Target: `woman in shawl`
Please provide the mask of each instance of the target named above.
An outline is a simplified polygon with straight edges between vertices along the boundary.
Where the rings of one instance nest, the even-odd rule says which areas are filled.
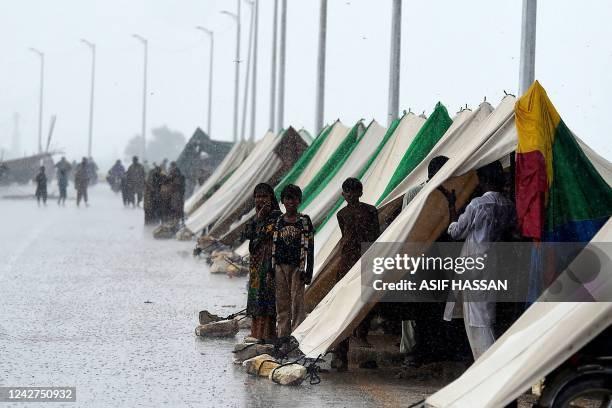
[[[254,190],[254,196],[256,215],[245,227],[243,238],[250,240],[249,245],[250,260],[249,271],[249,281],[247,307],[247,313],[252,317],[251,336],[256,339],[276,339],[276,318],[274,272],[271,265],[273,229],[277,219],[281,214],[280,208],[272,187],[265,183],[259,183]]]

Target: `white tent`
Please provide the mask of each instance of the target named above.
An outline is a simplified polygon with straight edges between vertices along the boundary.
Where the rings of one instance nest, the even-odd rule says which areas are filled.
[[[241,141],[235,144],[212,174],[206,180],[203,185],[196,189],[194,192],[185,202],[184,210],[187,215],[191,214],[201,203],[206,193],[218,183],[226,177],[240,165],[253,148],[253,143],[248,141]]]
[[[280,164],[280,160],[274,154],[274,148],[280,139],[273,132],[268,132],[256,145],[252,151],[220,188],[189,216],[185,223],[186,227],[193,233],[198,233],[219,219],[220,216],[240,198],[244,195],[244,189],[249,186],[256,180],[263,180],[267,176],[271,176],[276,170]]]
[[[456,143],[456,150],[447,155],[450,159],[441,170],[425,185],[423,189],[380,236],[377,242],[405,242],[411,234],[417,222],[430,218],[432,214],[421,214],[426,202],[433,191],[443,182],[454,176],[460,176],[501,158],[513,151],[517,144],[517,136],[514,120],[515,97],[507,96],[476,130],[462,134],[460,143]],[[305,320],[292,334],[300,344],[300,349],[309,357],[315,357],[325,352],[350,332],[358,323],[358,317],[366,315],[369,305],[361,297],[361,266],[358,262],[338,284],[334,287]],[[609,183],[612,174],[602,174],[603,178]],[[395,255],[390,253],[377,253],[376,256],[390,256]],[[587,156],[593,162],[601,160]],[[394,193],[399,196],[397,189]]]

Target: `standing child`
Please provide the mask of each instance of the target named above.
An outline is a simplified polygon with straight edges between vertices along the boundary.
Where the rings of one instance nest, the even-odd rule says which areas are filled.
[[[282,214],[277,200],[274,194],[274,190],[269,184],[261,183],[254,188],[254,198],[256,215],[246,226],[242,237],[249,240],[249,251],[250,255],[249,268],[249,280],[247,306],[247,314],[252,317],[251,332],[251,337],[258,340],[276,338],[276,314],[275,291],[275,273],[271,265],[272,246],[274,229],[277,220]]]
[[[278,337],[287,337],[303,320],[305,316],[304,301],[304,290],[305,284],[309,284],[312,278],[314,255],[314,229],[308,216],[297,212],[298,207],[302,200],[302,191],[297,185],[289,184],[281,191],[281,201],[285,207],[286,213],[277,219],[273,236],[272,265],[275,269],[277,325]]]
[[[45,167],[41,166],[38,174],[36,175],[35,180],[37,185],[35,195],[36,196],[38,205],[39,205],[42,198],[42,200],[44,205],[46,205],[47,197],[47,178],[45,172]]]
[[[362,183],[357,178],[347,178],[342,185],[342,195],[348,204],[337,213],[337,218],[342,235],[340,242],[340,265],[337,272],[336,281],[340,281],[359,260],[362,255],[362,246],[376,241],[380,233],[380,229],[377,210],[374,206],[360,201],[363,191]],[[349,339],[347,338],[338,345],[335,351],[332,367],[340,371],[346,371],[348,367],[348,361]],[[355,332],[357,340],[364,346],[368,346],[367,337],[371,315],[367,315]]]

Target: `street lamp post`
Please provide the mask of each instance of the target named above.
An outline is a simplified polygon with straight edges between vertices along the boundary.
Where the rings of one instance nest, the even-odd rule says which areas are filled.
[[[321,0],[320,7],[319,41],[318,47],[317,70],[317,88],[316,95],[315,118],[315,134],[319,134],[323,127],[324,116],[325,84],[325,70],[326,48],[326,37],[327,15],[327,0]]]
[[[197,26],[196,29],[202,31],[209,36],[210,42],[210,55],[209,68],[208,91],[208,105],[207,120],[208,118],[207,127],[207,133],[209,137],[211,137],[212,107],[212,100],[213,78],[213,71],[214,49],[214,32],[208,29],[201,26]]]
[[[251,54],[253,43],[254,13],[254,1],[250,0],[245,0],[250,7],[251,5],[251,19],[249,27],[249,36],[247,52],[247,62],[245,76],[245,86],[243,98],[243,107],[241,125],[240,136],[241,140],[245,140],[246,125],[247,119],[247,107],[249,96],[249,90],[251,67]],[[249,138],[249,140],[252,140],[252,134]]]
[[[37,54],[40,58],[40,78],[39,101],[39,113],[38,136],[38,154],[42,153],[42,128],[43,106],[43,100],[44,78],[44,53],[39,50],[34,48],[30,48],[31,51]]]
[[[524,94],[535,80],[535,58],[536,36],[537,4],[537,0],[523,0],[522,9],[521,45],[519,75],[519,96]]]
[[[236,24],[236,42],[235,65],[235,78],[234,101],[234,113],[233,136],[233,140],[235,144],[238,140],[238,115],[239,93],[239,80],[240,46],[241,26],[240,22],[241,12],[241,0],[237,0],[237,14],[227,11],[220,12],[231,17],[235,20]]]
[[[148,49],[148,40],[145,38],[137,34],[134,34],[133,37],[139,40],[143,44],[144,50],[144,58],[143,93],[142,125],[141,129],[142,135],[142,161],[146,160],[146,124],[147,102],[147,83]]]
[[[87,155],[90,159],[92,156],[92,143],[93,123],[94,101],[94,91],[95,77],[96,55],[96,45],[84,39],[80,40],[89,47],[92,52],[92,62],[91,77],[90,100],[89,125],[88,138],[88,144]]]
[[[278,9],[278,0],[274,0],[273,27],[272,45],[271,62],[271,71],[270,94],[269,131],[275,132],[275,128],[276,94],[276,82],[277,60],[277,41]]]
[[[279,131],[283,129],[284,123],[285,81],[286,57],[286,43],[287,21],[287,0],[281,0],[280,34],[279,66],[278,103],[277,128]]]
[[[388,117],[387,124],[390,125],[394,120],[398,118],[399,112],[399,90],[400,82],[401,30],[401,0],[393,0],[392,7],[391,40],[390,65],[388,105]]]
[[[258,22],[259,4],[259,0],[254,0],[253,11],[254,15],[253,18],[254,22],[253,41],[253,52],[252,89],[251,114],[250,140],[253,141],[255,136],[256,114],[256,104],[257,76],[257,69],[258,47]]]

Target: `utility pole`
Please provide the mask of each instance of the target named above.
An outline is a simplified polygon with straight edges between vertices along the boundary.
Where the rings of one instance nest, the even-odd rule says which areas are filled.
[[[277,61],[277,48],[278,14],[278,0],[274,0],[273,26],[272,49],[271,74],[270,101],[270,108],[269,131],[275,132],[276,126],[275,120],[276,102],[276,83]]]
[[[90,158],[92,157],[92,142],[93,124],[94,102],[94,91],[95,77],[96,55],[96,45],[84,39],[80,40],[89,47],[92,52],[92,62],[91,77],[90,100],[89,125],[88,138],[88,142],[87,157]]]
[[[519,69],[519,96],[524,94],[535,80],[535,59],[536,37],[537,4],[537,0],[523,0],[522,7],[521,45]]]
[[[213,70],[214,48],[214,32],[206,28],[197,25],[196,29],[202,31],[209,36],[210,42],[209,74],[208,85],[208,96],[207,129],[207,133],[209,137],[211,137],[212,107],[212,100],[213,78]]]
[[[245,140],[246,125],[247,117],[247,106],[249,95],[249,87],[251,63],[251,56],[253,40],[254,16],[254,1],[246,0],[247,4],[251,6],[251,19],[249,27],[249,32],[247,54],[247,63],[245,75],[245,88],[243,98],[243,106],[241,127],[240,134],[240,140],[243,141]]]
[[[139,40],[143,44],[144,50],[144,62],[143,85],[143,98],[142,121],[142,162],[144,162],[146,158],[146,124],[147,102],[147,76],[148,54],[148,40],[140,35],[134,34],[133,37]]]
[[[324,115],[325,89],[325,72],[326,50],[326,37],[327,15],[327,0],[321,0],[320,5],[319,41],[318,46],[317,71],[317,87],[315,113],[315,134],[318,135],[321,131],[323,127]]]
[[[254,0],[253,8],[252,12],[253,12],[254,27],[253,36],[253,55],[252,84],[251,116],[251,121],[249,141],[254,141],[255,137],[256,117],[257,76],[258,42],[258,18],[259,0]]]
[[[42,128],[43,106],[43,100],[44,78],[44,53],[39,50],[34,48],[30,48],[31,51],[37,54],[40,58],[40,78],[39,101],[39,109],[38,144],[38,153],[41,154],[42,152]]]
[[[399,112],[399,97],[400,75],[401,38],[401,0],[393,0],[392,7],[391,40],[390,65],[389,84],[388,115],[387,126],[389,126],[394,120],[398,118]]]
[[[277,130],[279,131],[284,128],[284,111],[285,89],[286,52],[286,41],[287,19],[287,0],[281,0],[281,11],[280,34],[280,45],[279,68],[279,84],[278,107]]]
[[[241,24],[240,20],[241,18],[241,0],[236,0],[237,4],[237,14],[227,11],[222,11],[221,13],[225,14],[235,19],[236,23],[236,41],[235,64],[235,78],[234,101],[234,113],[233,136],[233,142],[237,144],[238,138],[238,116],[239,94],[239,80],[240,46],[240,42],[241,32],[240,28]]]

